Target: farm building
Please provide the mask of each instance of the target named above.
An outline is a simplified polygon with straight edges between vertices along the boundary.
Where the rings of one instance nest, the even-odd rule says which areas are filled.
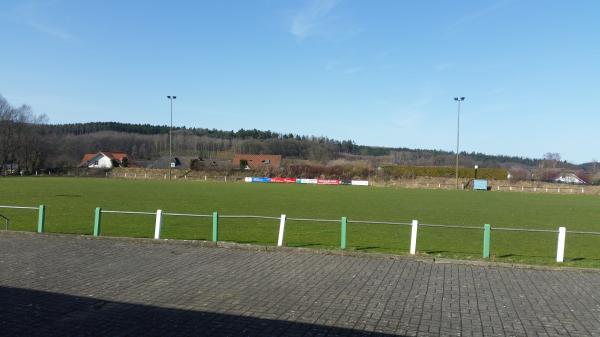
[[[127,154],[122,152],[99,152],[95,153],[91,153],[85,154],[78,167],[96,168],[100,168],[109,169],[115,167],[126,167],[130,166],[129,158]]]
[[[248,154],[236,154],[232,161],[232,165],[234,168],[251,169],[258,169],[266,167],[270,167],[276,169],[280,168],[282,156],[280,155],[270,155]]]
[[[231,162],[227,160],[221,160],[205,158],[196,158],[191,160],[190,165],[190,169],[195,170],[222,170],[231,168]]]
[[[554,182],[560,183],[577,184],[587,184],[587,182],[574,173],[563,173],[554,179]]]

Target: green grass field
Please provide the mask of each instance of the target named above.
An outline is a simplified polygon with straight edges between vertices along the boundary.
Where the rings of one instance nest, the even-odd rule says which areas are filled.
[[[255,215],[278,216],[283,213],[290,217],[337,219],[345,215],[350,220],[367,220],[407,222],[417,218],[420,223],[482,226],[486,223],[500,227],[553,229],[566,225],[567,230],[600,231],[600,200],[598,196],[404,189],[365,187],[194,182],[188,181],[142,181],[86,178],[32,178],[0,178],[0,205],[47,206],[46,230],[50,232],[92,234],[94,207],[99,206],[106,210],[155,211],[207,214],[217,211],[225,215]],[[492,258],[497,261],[553,265],[555,257],[557,233],[525,233],[492,231]],[[433,228],[419,227],[418,254],[465,259],[481,259],[483,230]],[[348,228],[348,250],[407,254],[411,227],[394,225],[370,225],[349,223]],[[276,245],[278,220],[220,219],[220,240],[266,245]],[[289,221],[286,225],[286,242],[288,246],[338,249],[340,237],[340,223],[313,223]],[[102,235],[116,236],[153,237],[154,217],[150,215],[103,214]],[[565,266],[600,267],[600,236],[567,234]],[[190,218],[165,216],[162,238],[211,240],[211,218]],[[37,211],[0,209],[0,214],[11,218],[10,229],[32,231],[36,229]],[[0,229],[4,226],[0,218]]]

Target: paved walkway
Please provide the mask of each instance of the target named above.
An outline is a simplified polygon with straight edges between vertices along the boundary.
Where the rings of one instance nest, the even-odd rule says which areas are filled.
[[[143,336],[193,335],[268,336],[389,336],[393,335],[422,336],[600,336],[600,272],[572,271],[552,271],[420,262],[407,258],[356,257],[287,251],[269,252],[219,248],[204,248],[194,244],[168,243],[159,244],[144,240],[98,239],[79,237],[3,232],[0,236],[0,335],[43,336]]]

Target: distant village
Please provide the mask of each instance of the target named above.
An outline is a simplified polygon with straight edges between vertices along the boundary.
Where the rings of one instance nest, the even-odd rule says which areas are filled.
[[[164,158],[154,161],[137,161],[133,159],[125,152],[100,151],[95,153],[86,153],[77,167],[83,168],[109,170],[116,168],[135,168],[158,169],[172,168],[177,169],[188,169],[198,171],[220,171],[224,170],[245,171],[265,171],[276,172],[283,167],[284,161],[281,155],[255,154],[237,154],[230,160],[199,158],[187,158],[173,157],[172,162]],[[528,177],[523,177],[523,169],[512,170],[508,169],[506,173],[506,180],[536,180],[555,183],[582,185],[592,184],[590,177],[577,172],[557,169],[545,170],[543,175],[536,178],[531,172]]]

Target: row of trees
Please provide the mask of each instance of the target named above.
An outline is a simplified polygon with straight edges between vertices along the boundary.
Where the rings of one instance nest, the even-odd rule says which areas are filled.
[[[415,165],[444,165],[451,164],[451,159],[454,154],[448,151],[401,148],[392,148],[358,145],[352,140],[339,141],[325,137],[318,137],[288,134],[252,129],[241,129],[237,131],[225,131],[213,129],[199,128],[174,127],[173,131],[181,140],[192,139],[198,149],[191,151],[189,144],[183,146],[187,153],[197,151],[201,156],[214,153],[214,144],[218,143],[219,151],[228,150],[244,153],[280,154],[284,156],[310,159],[325,160],[337,157],[339,153],[366,156],[387,156],[391,154],[393,162],[402,165],[406,164]],[[145,124],[134,124],[111,122],[93,122],[89,123],[63,124],[59,125],[44,125],[40,131],[46,135],[85,135],[108,132],[128,134],[159,136],[168,134],[170,128],[166,125],[160,126]],[[474,152],[461,154],[468,160],[485,165],[495,166],[508,162],[531,166],[538,165],[539,160],[512,156],[494,156]],[[161,137],[152,137],[157,139]]]
[[[39,131],[39,126],[47,121],[46,116],[36,116],[30,107],[26,105],[15,107],[9,104],[5,98],[0,95],[0,170],[3,172],[11,171],[9,172],[31,171],[44,165],[44,155],[42,147],[42,141]]]

